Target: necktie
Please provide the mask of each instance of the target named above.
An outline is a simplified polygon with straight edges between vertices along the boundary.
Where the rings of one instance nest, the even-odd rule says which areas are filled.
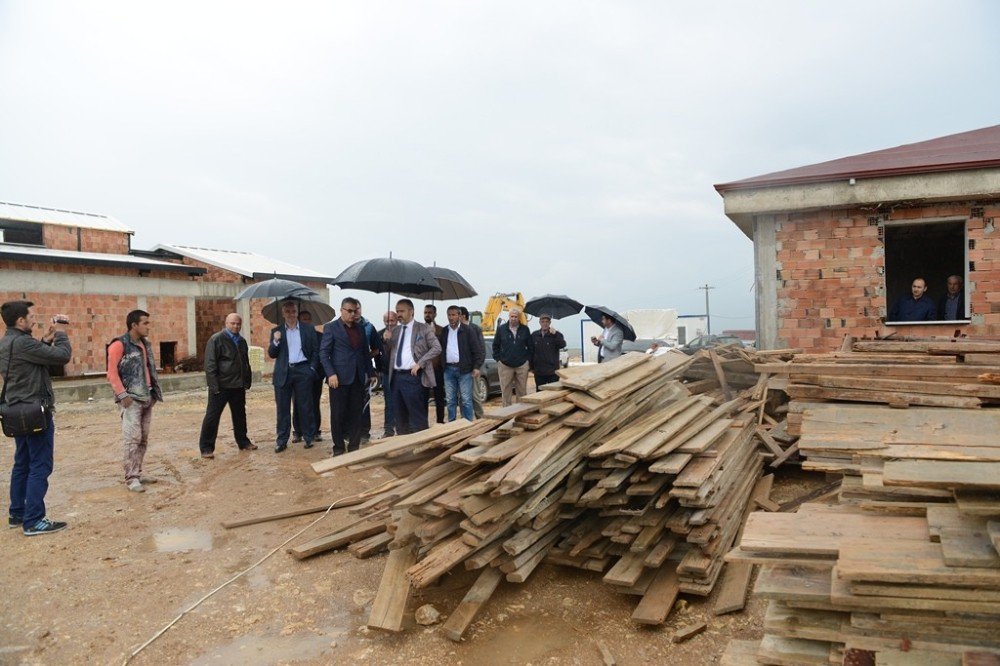
[[[402,356],[403,349],[406,339],[407,326],[405,324],[401,331],[400,340],[397,347],[396,362],[396,368],[401,369],[403,354]]]

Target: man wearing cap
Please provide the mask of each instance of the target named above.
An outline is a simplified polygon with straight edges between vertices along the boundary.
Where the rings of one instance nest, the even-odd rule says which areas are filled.
[[[562,333],[551,327],[551,315],[543,314],[539,317],[540,329],[532,333],[533,351],[530,363],[530,368],[534,374],[536,391],[543,385],[555,382],[560,379],[556,374],[560,361],[559,356],[560,350],[566,347],[566,342]]]

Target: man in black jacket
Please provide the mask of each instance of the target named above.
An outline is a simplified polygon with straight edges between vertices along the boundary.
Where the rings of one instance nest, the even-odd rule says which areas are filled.
[[[4,380],[4,403],[10,405],[25,401],[40,400],[48,410],[47,428],[41,432],[15,437],[14,463],[11,469],[9,527],[22,527],[25,536],[48,534],[67,528],[65,522],[49,520],[46,516],[44,498],[48,488],[48,479],[53,469],[54,441],[55,428],[51,415],[54,408],[54,398],[47,366],[68,363],[71,357],[71,346],[61,324],[53,323],[41,341],[34,339],[31,333],[34,323],[33,303],[25,301],[11,301],[0,306],[0,316],[8,328],[0,343],[0,367]]]
[[[448,326],[443,328],[438,336],[442,351],[443,376],[449,422],[456,420],[458,402],[460,397],[462,417],[470,421],[474,419],[473,402],[473,380],[478,376],[485,360],[483,351],[469,326],[461,322],[460,307],[452,305],[447,310]]]
[[[508,406],[513,403],[515,398],[523,397],[527,392],[526,386],[530,360],[533,354],[533,342],[527,326],[520,321],[521,313],[519,309],[513,308],[507,323],[497,329],[493,342],[493,353],[498,365],[498,370],[501,386],[503,406]]]
[[[240,450],[254,450],[259,448],[251,442],[247,435],[246,402],[246,391],[251,387],[252,375],[248,355],[248,344],[241,335],[242,319],[236,312],[226,316],[224,329],[211,336],[206,345],[204,363],[208,389],[208,403],[200,434],[199,447],[203,458],[214,458],[215,443],[221,415],[226,405],[230,407],[234,436]]]
[[[560,364],[559,354],[561,349],[566,348],[566,342],[562,333],[551,327],[551,315],[543,314],[539,317],[540,329],[532,333],[533,349],[531,368],[534,374],[536,390],[544,384],[555,382],[559,380],[556,372]]]

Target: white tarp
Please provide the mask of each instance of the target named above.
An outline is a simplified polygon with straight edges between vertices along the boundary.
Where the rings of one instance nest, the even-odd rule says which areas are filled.
[[[646,339],[659,339],[676,338],[676,329],[678,314],[675,309],[639,309],[627,311],[622,313],[632,326],[636,333],[637,338]]]

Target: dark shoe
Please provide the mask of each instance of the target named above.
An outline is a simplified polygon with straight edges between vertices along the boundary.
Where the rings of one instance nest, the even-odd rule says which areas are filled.
[[[60,531],[68,527],[66,522],[52,521],[46,518],[37,521],[32,527],[24,529],[24,536],[31,536],[48,534]]]
[[[214,456],[214,452],[203,452],[202,454],[201,452],[201,457],[205,459],[212,459],[216,456]]]
[[[293,443],[297,443],[302,442],[302,438],[301,435],[295,434],[293,434],[291,441]]]
[[[323,441],[322,436],[320,433],[317,433],[314,439],[314,441],[320,442],[318,441]]]
[[[18,516],[9,515],[8,520],[8,524],[10,528],[21,527],[23,524],[23,518]]]
[[[304,443],[304,448],[307,449],[313,448],[314,444],[312,441],[306,441],[305,445]]]
[[[341,449],[334,448],[332,451],[332,455],[335,456],[342,455],[346,452],[345,451]]]
[[[287,446],[286,444],[279,444],[275,446],[275,453],[280,453],[286,450]]]
[[[257,450],[258,446],[252,443],[248,443],[248,444],[240,447],[239,446],[240,450]]]

